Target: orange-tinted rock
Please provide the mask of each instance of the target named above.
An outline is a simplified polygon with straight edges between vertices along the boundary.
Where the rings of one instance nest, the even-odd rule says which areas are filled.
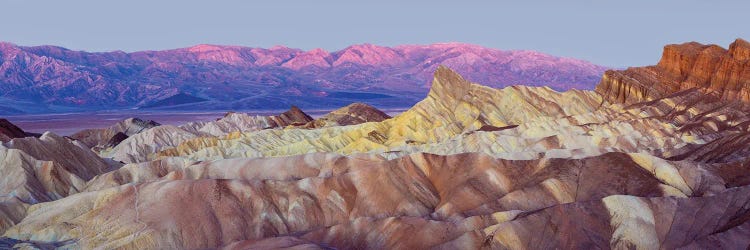
[[[750,42],[746,41],[742,39],[737,39],[729,48],[729,52],[732,56],[734,59],[742,61],[742,60],[746,60],[750,59]]]
[[[747,41],[738,38],[727,50],[715,45],[705,45],[694,42],[665,46],[662,58],[656,66],[629,68],[625,70],[608,70],[595,90],[611,102],[630,104],[660,98],[682,90],[697,88],[726,100],[733,100],[750,101],[750,46]]]

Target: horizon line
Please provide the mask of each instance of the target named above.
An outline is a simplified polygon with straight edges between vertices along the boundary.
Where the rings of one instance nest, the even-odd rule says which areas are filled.
[[[158,52],[180,50],[185,50],[201,46],[213,46],[225,48],[239,48],[258,49],[271,50],[278,47],[295,50],[302,52],[309,52],[317,50],[322,50],[329,54],[333,54],[357,46],[365,46],[370,45],[383,48],[396,49],[400,47],[405,47],[412,46],[417,47],[421,46],[425,47],[437,45],[461,45],[477,47],[503,52],[530,52],[539,53],[561,59],[570,59],[579,61],[602,67],[611,68],[622,68],[630,66],[617,65],[619,66],[598,64],[588,60],[569,56],[561,56],[542,51],[530,49],[501,49],[468,42],[448,41],[443,42],[425,43],[420,44],[416,43],[400,44],[392,46],[375,44],[368,42],[352,44],[340,49],[334,50],[328,50],[324,48],[316,47],[309,50],[278,44],[269,47],[265,47],[246,45],[226,44],[200,43],[189,46],[163,49],[156,49],[136,50],[130,51],[118,49],[106,50],[95,50],[73,49],[60,45],[50,44],[28,45],[22,45],[8,41],[0,41],[0,44],[9,44],[13,46],[24,48],[53,47],[59,48],[70,51],[88,53],[124,53],[128,54],[148,52]]]

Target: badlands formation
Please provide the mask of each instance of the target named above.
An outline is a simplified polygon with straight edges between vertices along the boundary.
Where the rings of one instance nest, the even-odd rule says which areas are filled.
[[[48,133],[31,138],[7,123],[0,123],[0,173],[0,234],[0,247],[92,249],[273,249],[278,248],[337,249],[566,249],[625,248],[652,249],[697,248],[747,249],[750,243],[750,122],[748,101],[750,80],[750,45],[740,38],[727,49],[693,43],[666,46],[662,60],[657,65],[606,72],[595,91],[570,90],[562,93],[546,87],[515,86],[496,89],[469,82],[446,67],[437,68],[428,96],[408,110],[392,118],[370,106],[356,103],[314,120],[296,107],[277,116],[252,116],[233,112],[215,121],[169,126],[131,118],[105,129],[83,131],[67,138]]]

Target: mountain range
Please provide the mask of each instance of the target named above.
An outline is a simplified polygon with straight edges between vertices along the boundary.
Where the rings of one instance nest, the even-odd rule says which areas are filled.
[[[667,45],[657,65],[606,71],[594,89],[557,91],[550,87],[514,86],[495,88],[473,82],[445,66],[435,68],[427,96],[407,110],[392,117],[365,103],[352,103],[315,119],[296,106],[276,115],[260,116],[232,111],[214,120],[190,122],[176,126],[130,118],[105,128],[85,130],[65,138],[52,133],[28,134],[8,121],[0,120],[0,248],[127,249],[652,249],[748,249],[750,243],[750,104],[744,93],[750,82],[750,44],[739,38],[727,48],[696,43]]]
[[[431,75],[438,65],[448,66],[472,80],[486,83],[490,86],[501,87],[519,84],[534,86],[549,86],[557,90],[578,89],[592,89],[606,68],[580,60],[557,57],[533,51],[502,51],[468,44],[452,43],[387,47],[368,44],[354,45],[333,53],[320,49],[307,51],[279,46],[267,49],[235,46],[201,45],[181,49],[125,53],[121,51],[92,53],[53,46],[24,47],[8,43],[0,43],[0,114],[42,113],[132,109],[183,110],[224,110],[285,109],[292,105],[310,109],[333,109],[354,102],[364,102],[381,107],[409,107],[424,97],[428,90]]]

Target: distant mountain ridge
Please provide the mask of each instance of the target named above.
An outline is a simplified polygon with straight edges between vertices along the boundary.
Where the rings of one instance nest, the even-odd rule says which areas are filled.
[[[185,48],[159,51],[121,52],[92,52],[76,51],[54,46],[41,46],[27,47],[0,42],[0,114],[53,112],[141,108],[208,110],[284,109],[294,104],[306,108],[337,108],[359,100],[382,107],[406,107],[414,104],[427,93],[432,72],[440,65],[451,67],[472,81],[485,82],[494,87],[514,85],[549,86],[555,89],[592,89],[607,68],[581,60],[557,57],[533,51],[503,51],[463,43],[443,43],[428,45],[407,45],[387,47],[368,44],[354,45],[332,53],[319,48],[308,51],[280,46],[266,49],[236,46],[201,45]]]

